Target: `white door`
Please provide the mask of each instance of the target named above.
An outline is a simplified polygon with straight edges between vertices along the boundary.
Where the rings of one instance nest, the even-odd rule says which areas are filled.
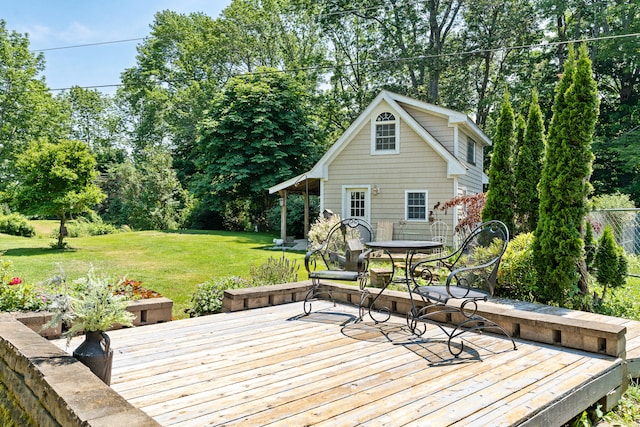
[[[343,213],[342,211],[343,218],[357,218],[369,221],[370,211],[370,189],[366,187],[352,187],[350,188],[345,188],[343,204]]]

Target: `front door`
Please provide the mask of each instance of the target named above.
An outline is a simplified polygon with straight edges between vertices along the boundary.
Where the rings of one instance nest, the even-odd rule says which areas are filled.
[[[369,201],[369,188],[346,188],[345,190],[343,204],[343,218],[357,218],[369,221],[370,208]]]

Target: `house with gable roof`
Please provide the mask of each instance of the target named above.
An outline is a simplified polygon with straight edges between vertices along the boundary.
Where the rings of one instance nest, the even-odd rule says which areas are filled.
[[[430,238],[430,224],[435,221],[445,221],[449,227],[449,244],[458,219],[458,208],[444,212],[434,207],[457,196],[481,193],[488,179],[483,172],[483,149],[492,142],[467,115],[462,113],[387,91],[382,91],[349,127],[310,171],[269,188],[270,194],[279,193],[282,209],[282,223],[286,224],[286,199],[289,194],[296,193],[304,194],[308,205],[308,194],[320,195],[320,211],[330,211],[344,218],[356,217],[368,220],[376,230],[383,224],[393,224],[393,239],[424,240]],[[308,209],[305,209],[305,235],[309,226]],[[281,229],[282,239],[286,238],[286,226]]]

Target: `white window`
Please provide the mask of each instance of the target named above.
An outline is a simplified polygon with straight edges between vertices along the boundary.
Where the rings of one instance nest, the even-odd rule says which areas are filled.
[[[350,217],[354,218],[361,218],[365,217],[366,209],[366,200],[365,191],[351,191],[350,194],[349,207]]]
[[[427,216],[428,192],[424,190],[415,191],[411,190],[405,193],[406,202],[405,203],[405,217],[407,221],[427,221]]]
[[[379,154],[398,153],[398,126],[399,120],[391,112],[384,112],[378,115],[373,125],[372,154]]]
[[[476,144],[474,140],[468,137],[467,142],[467,162],[472,165],[476,165]]]

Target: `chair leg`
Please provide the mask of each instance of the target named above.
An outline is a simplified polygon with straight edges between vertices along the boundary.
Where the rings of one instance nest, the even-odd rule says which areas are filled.
[[[467,332],[482,332],[482,330],[493,330],[499,332],[509,338],[513,345],[513,349],[518,350],[515,342],[509,333],[499,325],[477,313],[477,301],[469,300],[463,303],[460,307],[455,307],[440,303],[433,303],[427,302],[427,305],[419,310],[413,309],[407,315],[407,324],[411,331],[418,336],[422,336],[426,330],[426,323],[432,324],[438,327],[448,337],[447,344],[450,354],[456,358],[464,351],[464,342],[460,339],[458,347],[453,345],[454,342],[458,337]],[[453,315],[461,315],[463,320],[457,323],[453,323]],[[454,329],[447,330],[444,325],[452,326]],[[471,310],[466,306],[472,303]]]
[[[332,294],[331,290],[320,290],[320,279],[312,278],[312,286],[307,292],[305,296],[304,303],[304,312],[307,316],[311,313],[312,309],[312,301],[320,299],[320,295],[327,295],[335,307],[336,304]]]

